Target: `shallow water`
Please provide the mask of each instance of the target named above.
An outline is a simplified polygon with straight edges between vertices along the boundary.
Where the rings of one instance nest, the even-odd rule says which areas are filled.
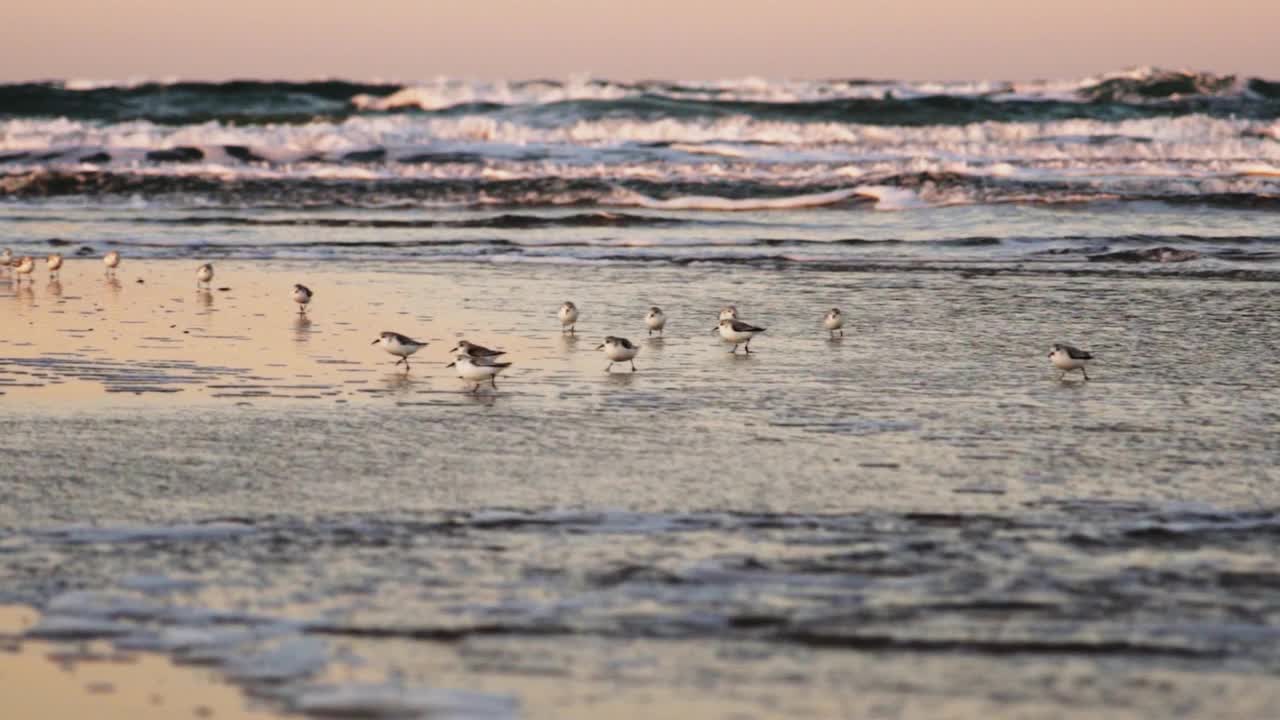
[[[462,716],[684,715],[973,717],[998,713],[1077,718],[1108,710],[1136,717],[1251,717],[1280,698],[1275,562],[1280,375],[1274,364],[1279,297],[1266,284],[1220,278],[792,271],[737,267],[604,266],[580,273],[560,266],[408,265],[363,261],[344,273],[317,264],[220,262],[210,300],[192,287],[189,262],[149,260],[125,265],[117,287],[103,281],[95,261],[69,262],[60,296],[2,286],[9,326],[0,348],[0,452],[9,459],[0,488],[0,600],[44,609],[39,637],[111,637],[119,644],[194,656],[282,708],[437,707],[441,688],[482,691],[456,698]],[[515,365],[495,391],[472,394],[442,366],[459,336],[508,349]],[[729,301],[767,330],[750,355],[731,356],[710,332],[716,309]],[[1088,346],[1099,358],[1089,381],[1058,381],[1044,354],[1057,339]],[[430,340],[407,375],[369,341],[385,328]],[[643,346],[634,375],[592,350],[604,334],[626,334]],[[286,289],[302,278],[317,292],[308,321],[300,326]],[[559,334],[553,311],[567,297],[584,309],[576,338]],[[640,318],[652,302],[671,316],[665,338],[645,338]],[[832,341],[818,328],[823,307],[846,309],[846,337]]]

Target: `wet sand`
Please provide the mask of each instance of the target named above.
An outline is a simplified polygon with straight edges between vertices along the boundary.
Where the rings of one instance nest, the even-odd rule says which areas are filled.
[[[35,625],[39,614],[32,609],[16,606],[0,606],[0,686],[3,690],[5,717],[14,720],[37,720],[41,718],[99,718],[103,720],[170,720],[174,718],[216,718],[240,720],[266,720],[280,714],[246,708],[245,696],[235,687],[218,681],[207,671],[177,666],[164,657],[153,654],[118,651],[105,642],[74,642],[63,644],[20,639],[21,634]]]
[[[169,632],[194,632],[231,648],[214,673],[251,692],[282,663],[271,708],[334,708],[365,687],[384,705],[405,691],[417,709],[452,702],[499,717],[988,717],[1004,713],[1048,717],[1252,717],[1276,700],[1273,586],[1280,377],[1274,363],[1280,302],[1265,284],[1216,279],[797,272],[725,267],[538,267],[220,262],[211,292],[195,289],[194,262],[127,261],[112,284],[95,261],[69,261],[59,288],[0,285],[0,455],[1,601],[38,607],[50,622],[75,622],[83,641],[113,638],[163,654]],[[458,337],[509,350],[513,369],[475,396],[443,366]],[[729,355],[710,333],[716,309],[730,301],[767,330],[749,357]],[[1099,355],[1090,382],[1058,381],[1045,356],[1053,341],[1076,342]],[[430,341],[407,374],[370,342],[384,329]],[[592,350],[605,334],[626,335],[643,346],[633,375]],[[568,298],[584,309],[576,338],[560,334],[554,310]],[[819,327],[823,310],[836,304],[848,317],[845,339],[831,341]],[[641,318],[651,303],[671,316],[665,339],[646,338]],[[295,281],[317,291],[306,321],[288,298]],[[290,650],[265,657],[257,634]]]
[[[1029,277],[965,278],[953,275],[823,273],[701,268],[597,268],[580,276],[574,269],[456,265],[396,267],[220,263],[213,291],[195,290],[193,263],[128,261],[112,284],[95,261],[72,261],[57,293],[42,279],[32,288],[0,285],[7,329],[0,337],[0,444],[24,461],[9,468],[15,477],[50,480],[120,475],[185,478],[174,491],[214,514],[228,509],[201,499],[210,470],[231,478],[380,476],[389,487],[418,486],[405,499],[419,498],[424,471],[449,488],[421,508],[508,507],[829,511],[865,508],[1015,508],[1047,496],[1196,502],[1254,508],[1272,496],[1280,370],[1261,359],[1277,354],[1278,297],[1262,283],[1169,279]],[[461,337],[507,350],[514,367],[476,395],[446,367],[451,346]],[[729,301],[769,331],[753,343],[756,354],[731,356],[711,333],[716,309]],[[1090,382],[1058,382],[1044,355],[1060,339],[1086,347],[1099,356]],[[149,491],[124,503],[102,496],[95,520],[180,520],[171,504],[149,510]],[[594,348],[605,334],[625,335],[642,344],[637,371],[603,372],[608,361]],[[384,329],[429,341],[407,373],[371,342]],[[374,497],[331,496],[326,482],[310,509],[383,507]],[[554,310],[571,297],[584,309],[577,336],[561,335]],[[671,318],[664,338],[647,338],[641,319],[649,304],[661,304]],[[819,325],[823,309],[845,307],[846,337],[830,341]],[[317,291],[309,315],[299,316],[288,294],[295,281]],[[40,447],[54,436],[57,462],[40,462],[22,449]],[[844,478],[837,492],[817,478]],[[239,500],[253,508],[257,490]]]

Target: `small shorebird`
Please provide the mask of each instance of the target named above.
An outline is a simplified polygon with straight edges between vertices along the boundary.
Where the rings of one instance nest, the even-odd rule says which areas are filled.
[[[0,253],[0,270],[8,271],[13,261],[13,254],[11,248],[4,248]]]
[[[601,345],[596,348],[598,350],[603,349],[610,362],[605,371],[610,372],[612,365],[616,362],[630,362],[632,371],[636,371],[633,359],[641,349],[625,338],[612,336],[608,336]]]
[[[107,273],[114,273],[116,268],[119,266],[121,257],[119,252],[114,250],[109,252],[103,257],[103,261],[107,269]]]
[[[505,354],[505,351],[495,350],[463,340],[459,340],[456,346],[450,352],[457,353],[461,353],[473,358],[488,358],[497,357]]]
[[[662,310],[657,306],[653,306],[649,310],[645,317],[645,323],[651,337],[655,330],[664,336],[664,329],[666,321],[666,317]]]
[[[1094,358],[1091,353],[1066,344],[1058,343],[1053,345],[1051,351],[1048,356],[1054,366],[1061,371],[1059,380],[1064,379],[1067,372],[1078,370],[1082,372],[1085,382],[1089,380],[1086,369],[1086,363]]]
[[[26,276],[27,282],[31,282],[31,275],[35,266],[33,258],[29,256],[24,256],[14,264],[15,276],[21,282],[21,276]]]
[[[560,308],[558,312],[559,319],[562,326],[562,334],[566,328],[571,335],[575,332],[576,321],[579,316],[579,311],[573,302],[566,301]]]
[[[750,354],[749,344],[752,338],[757,334],[765,332],[765,328],[756,327],[735,319],[727,318],[721,320],[717,328],[713,328],[713,333],[718,332],[720,336],[725,342],[734,344],[731,353],[736,353],[738,344],[745,344],[745,353]]]
[[[399,365],[402,361],[409,372],[409,357],[428,344],[414,340],[408,337],[394,332],[384,331],[372,344],[380,344],[387,353],[401,357],[394,365]]]
[[[205,263],[198,268],[196,272],[197,283],[209,284],[214,276],[214,269],[212,263]]]
[[[719,320],[734,319],[738,319],[738,312],[735,306],[731,305],[727,305],[720,310],[719,315]]]
[[[313,296],[313,292],[308,288],[300,284],[295,284],[292,294],[292,300],[300,306],[299,311],[300,314],[305,313],[306,307],[310,302]]]
[[[455,367],[459,378],[475,384],[471,392],[477,392],[486,377],[490,382],[492,387],[496,390],[496,375],[510,366],[510,362],[499,362],[471,357],[465,354],[460,354],[446,367]]]
[[[830,337],[834,337],[838,329],[840,337],[844,337],[842,328],[844,323],[841,311],[837,308],[833,308],[824,315],[823,323],[823,327],[829,331]]]
[[[47,256],[46,261],[51,280],[60,274],[60,270],[63,264],[63,256],[58,253],[54,253]]]

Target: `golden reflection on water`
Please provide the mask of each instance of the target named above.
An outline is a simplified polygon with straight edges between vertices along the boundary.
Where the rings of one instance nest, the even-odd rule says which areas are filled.
[[[280,715],[247,709],[243,694],[236,688],[216,681],[203,671],[179,667],[162,656],[115,652],[108,643],[55,643],[27,640],[5,641],[4,635],[18,636],[36,623],[39,613],[28,607],[0,605],[0,686],[3,690],[3,717],[14,720],[89,718],[96,720],[171,720],[175,718],[211,718],[245,720],[268,720]]]
[[[445,367],[457,340],[463,337],[506,350],[517,371],[550,365],[564,370],[566,357],[546,354],[556,341],[554,306],[546,312],[549,330],[538,338],[494,329],[510,326],[510,315],[457,309],[467,304],[456,287],[423,285],[413,276],[324,272],[289,273],[333,301],[300,314],[291,299],[291,282],[282,282],[281,273],[249,263],[227,262],[219,266],[219,276],[232,284],[234,291],[191,290],[187,263],[159,260],[133,260],[129,268],[143,283],[97,275],[97,264],[71,261],[64,267],[62,280],[37,294],[29,284],[0,286],[0,311],[16,318],[0,336],[0,356],[23,364],[0,361],[0,381],[11,380],[6,394],[34,404],[62,407],[128,403],[183,404],[204,400],[261,403],[283,397],[303,397],[310,401],[377,397],[379,391],[403,398],[432,390],[465,394],[470,388]],[[161,379],[194,373],[206,382],[172,382],[178,393],[142,392],[104,392],[110,383],[101,373],[76,370],[78,364],[108,364],[108,374],[127,381],[129,373],[158,373]],[[368,341],[385,328],[429,342],[412,360],[407,379],[403,366],[388,374],[395,359]],[[577,337],[561,336],[562,351],[578,361]]]

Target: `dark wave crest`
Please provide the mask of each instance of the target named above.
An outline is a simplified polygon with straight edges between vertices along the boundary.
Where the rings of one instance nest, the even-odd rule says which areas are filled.
[[[179,207],[192,202],[201,206],[313,209],[333,208],[416,209],[442,205],[479,208],[568,207],[597,208],[646,207],[653,209],[699,209],[698,204],[682,205],[681,200],[708,199],[749,203],[741,209],[764,209],[773,200],[817,198],[810,206],[832,208],[875,207],[874,198],[853,191],[848,183],[820,182],[798,185],[736,179],[693,181],[669,181],[626,178],[569,178],[548,176],[514,179],[450,178],[323,179],[304,177],[268,178],[227,178],[210,174],[161,174],[103,170],[60,170],[38,169],[0,173],[0,195],[20,201],[72,197],[160,200]],[[943,172],[915,172],[887,175],[866,180],[880,187],[964,193],[972,203],[1023,204],[1075,204],[1156,201],[1172,204],[1280,212],[1280,194],[1244,192],[1180,194],[1174,186],[1167,191],[1143,185],[1127,191],[1059,180],[1031,181]],[[647,216],[591,212],[555,224],[606,227],[656,223]],[[491,227],[539,228],[544,219],[510,214]],[[455,227],[473,227],[460,220]]]
[[[340,117],[351,112],[350,98],[358,94],[387,95],[398,89],[397,85],[362,84],[343,81],[301,82],[230,81],[219,83],[206,82],[152,83],[124,87],[114,86],[71,90],[61,83],[27,83],[0,85],[0,117],[64,117],[76,119],[109,121],[148,120],[161,123],[182,124],[216,120],[232,122],[305,122],[317,116]]]
[[[64,118],[112,122],[146,120],[169,125],[218,121],[230,123],[304,123],[318,119],[339,120],[358,114],[407,113],[494,115],[540,123],[613,118],[709,118],[741,114],[770,120],[847,122],[883,125],[959,124],[986,121],[1042,121],[1079,118],[1109,120],[1202,113],[1222,117],[1269,119],[1280,117],[1280,81],[1204,73],[1145,69],[1081,81],[1067,92],[1044,85],[995,84],[981,88],[920,86],[903,83],[838,80],[812,83],[805,93],[775,96],[743,87],[653,82],[636,84],[594,80],[571,88],[560,82],[541,80],[511,83],[491,92],[458,90],[458,84],[425,88],[395,84],[332,81],[306,82],[256,81],[152,83],[81,88],[56,81],[0,85],[0,118]]]

